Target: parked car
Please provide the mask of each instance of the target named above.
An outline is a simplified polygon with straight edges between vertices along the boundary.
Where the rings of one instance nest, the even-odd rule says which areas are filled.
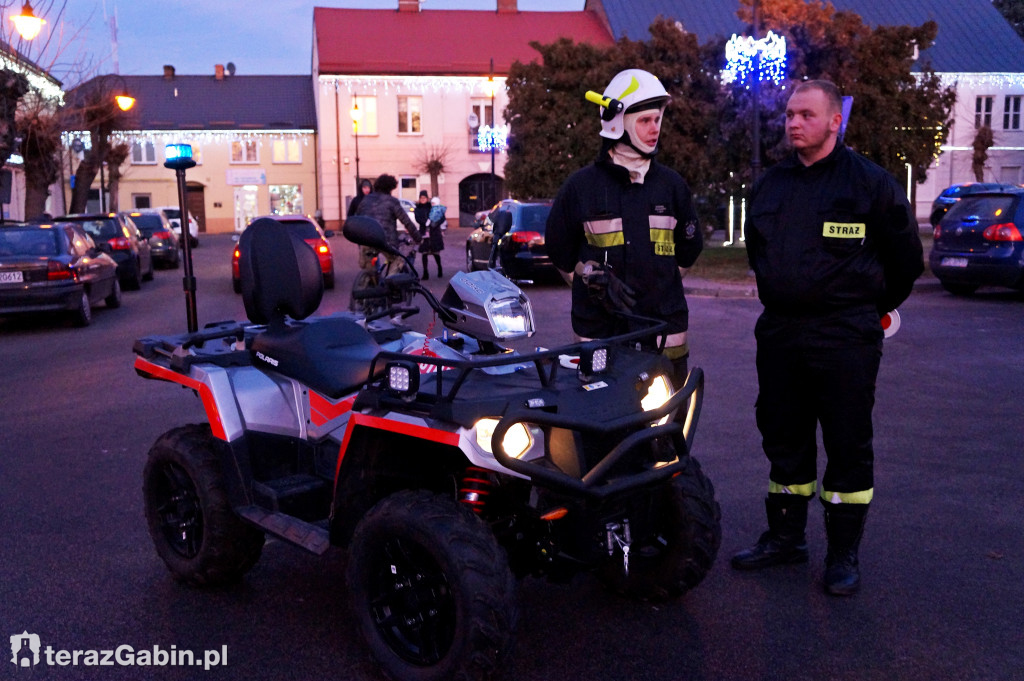
[[[117,264],[120,281],[123,288],[131,290],[139,290],[143,280],[153,279],[154,268],[149,241],[145,238],[134,224],[130,224],[123,216],[117,213],[98,213],[96,214],[73,214],[57,218],[54,222],[70,222],[78,224],[93,240],[99,248],[109,253]]]
[[[468,237],[466,243],[466,270],[471,271],[487,268],[491,249],[494,218],[500,212],[509,212],[512,216],[511,231],[499,240],[497,248],[498,262],[506,275],[513,279],[531,279],[545,271],[555,272],[546,250],[545,239],[546,221],[551,209],[552,200],[534,200],[526,202],[509,199],[500,202],[490,211],[487,217]]]
[[[103,300],[110,309],[121,306],[121,288],[117,274],[117,265],[111,257],[97,248],[92,239],[77,225],[64,223],[7,223],[0,226],[0,315],[41,312],[68,311],[77,326],[86,326],[92,322],[92,306]]]
[[[124,213],[125,219],[135,225],[145,238],[150,242],[151,256],[155,263],[159,263],[170,268],[177,268],[180,263],[180,250],[179,239],[162,211],[151,209]]]
[[[941,192],[933,202],[930,217],[931,226],[936,226],[949,209],[964,197],[973,194],[1017,188],[1013,185],[987,182],[975,182],[973,183],[961,183],[952,185]]]
[[[931,270],[946,290],[959,295],[969,295],[982,286],[997,286],[1024,290],[1024,189],[1013,188],[965,196],[949,210],[933,230],[934,242],[929,257]]]
[[[181,222],[181,212],[179,207],[169,206],[164,206],[153,209],[160,211],[167,219],[180,242],[182,237]],[[194,248],[199,246],[198,233],[199,233],[198,224],[194,216],[190,212],[188,215],[189,245]]]
[[[295,214],[285,215],[275,215],[258,216],[253,221],[261,217],[274,219],[292,230],[315,250],[319,259],[324,282],[325,289],[333,289],[335,284],[335,271],[332,248],[328,239],[335,233],[331,230],[323,231],[314,220],[304,215]],[[239,265],[240,253],[237,244],[233,250],[232,261],[232,282],[233,290],[237,293],[241,292]]]

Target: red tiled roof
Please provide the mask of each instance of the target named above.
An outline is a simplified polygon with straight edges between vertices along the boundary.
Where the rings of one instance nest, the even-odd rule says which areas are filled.
[[[417,12],[389,10],[339,9],[316,7],[314,11],[314,36],[319,63],[319,73],[331,75],[410,75],[427,74],[460,75],[488,75],[492,56],[496,73],[505,74],[515,60],[526,63],[538,60],[541,55],[528,44],[532,41],[550,43],[562,37],[597,45],[610,45],[615,42],[595,12],[589,11],[561,12],[506,12],[462,10],[428,10]]]

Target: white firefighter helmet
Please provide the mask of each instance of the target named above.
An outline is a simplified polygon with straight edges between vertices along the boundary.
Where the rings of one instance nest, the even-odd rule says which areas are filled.
[[[638,69],[628,69],[615,75],[603,92],[603,97],[623,103],[622,108],[609,120],[605,120],[603,106],[601,110],[602,116],[602,128],[600,135],[606,138],[616,140],[622,137],[624,130],[624,114],[632,109],[634,111],[655,106],[664,106],[671,98],[657,77],[646,71]]]

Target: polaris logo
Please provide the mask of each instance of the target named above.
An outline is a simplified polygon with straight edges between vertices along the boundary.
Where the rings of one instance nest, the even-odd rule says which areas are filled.
[[[261,352],[257,351],[256,354],[257,358],[275,367],[277,367],[279,364],[278,360],[269,357],[265,355]]]

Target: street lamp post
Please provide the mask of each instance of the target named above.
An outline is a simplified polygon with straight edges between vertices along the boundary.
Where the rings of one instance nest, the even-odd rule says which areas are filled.
[[[358,145],[359,135],[359,125],[361,120],[362,114],[358,106],[357,98],[353,95],[353,107],[350,113],[353,121],[354,140],[355,146],[356,189],[357,195],[359,191],[360,174],[359,165],[359,149]]]
[[[114,90],[113,101],[121,111],[126,112],[132,109],[136,102],[135,98],[128,94],[126,84],[124,78],[117,74],[109,74],[104,77],[104,81],[111,78],[116,79],[119,83]],[[105,160],[101,160],[99,169],[100,175],[100,212],[107,212],[106,190],[104,172]]]

